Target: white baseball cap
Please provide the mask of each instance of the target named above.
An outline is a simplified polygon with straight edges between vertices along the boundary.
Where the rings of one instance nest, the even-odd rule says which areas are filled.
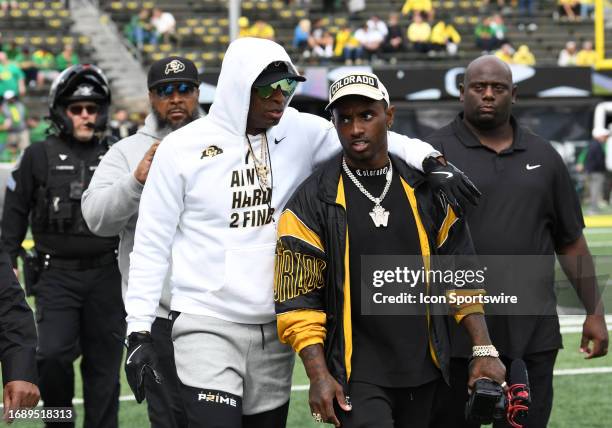
[[[325,109],[328,110],[338,100],[343,97],[351,95],[357,95],[379,101],[384,100],[388,105],[390,104],[388,92],[384,85],[375,74],[361,71],[350,74],[338,79],[331,84],[329,90],[329,102]]]

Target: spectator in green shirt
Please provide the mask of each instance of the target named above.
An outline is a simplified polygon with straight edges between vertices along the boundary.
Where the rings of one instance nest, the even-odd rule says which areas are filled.
[[[29,46],[22,46],[22,59],[17,63],[22,70],[25,76],[25,84],[29,87],[36,88],[37,83],[38,68],[32,59],[31,50]]]
[[[25,94],[25,77],[23,72],[16,63],[9,61],[6,53],[0,50],[0,96],[3,96],[6,91],[10,90],[22,96]]]
[[[55,57],[50,51],[43,47],[41,47],[32,53],[32,60],[38,70],[37,79],[37,83],[39,87],[44,84],[45,80],[51,82],[60,74],[56,69],[55,64]]]
[[[29,130],[30,128],[30,144],[32,144],[40,142],[45,141],[49,133],[49,129],[52,125],[46,120],[41,120],[40,116],[33,115],[35,116],[30,116],[26,119]]]
[[[6,147],[8,140],[8,130],[11,125],[10,119],[7,119],[0,111],[0,161],[5,158],[6,153],[3,153],[7,150]]]
[[[11,41],[11,42],[3,46],[2,48],[6,53],[9,61],[14,62],[18,64],[24,59],[22,49],[15,41]]]
[[[78,54],[74,50],[72,44],[66,44],[62,52],[57,55],[55,59],[55,65],[56,69],[60,72],[73,65],[79,64],[80,62]]]
[[[26,107],[22,102],[18,100],[15,93],[9,90],[5,92],[3,98],[5,98],[1,108],[3,116],[10,118],[11,124],[8,130],[9,145],[16,147],[20,153],[22,151],[30,144],[28,129],[26,123]]]
[[[484,51],[488,52],[496,49],[497,45],[497,40],[495,39],[493,30],[491,26],[492,21],[491,17],[486,17],[480,22],[476,25],[474,32],[476,46]]]

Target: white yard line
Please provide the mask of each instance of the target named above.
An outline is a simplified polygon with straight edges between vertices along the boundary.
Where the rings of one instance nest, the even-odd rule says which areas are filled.
[[[585,317],[584,315],[559,315],[559,322],[561,327],[568,326],[580,326],[583,324]],[[606,315],[606,322],[609,330],[612,326],[612,315]]]
[[[595,367],[591,368],[587,368],[567,369],[558,369],[553,372],[555,376],[569,376],[589,374],[612,373],[612,367]]]
[[[605,247],[609,247],[612,246],[612,242],[607,241],[604,241],[600,242],[592,242],[587,245],[591,248]],[[597,254],[596,256],[598,256]]]
[[[585,228],[584,231],[585,235],[589,235],[608,234],[612,234],[612,228]]]

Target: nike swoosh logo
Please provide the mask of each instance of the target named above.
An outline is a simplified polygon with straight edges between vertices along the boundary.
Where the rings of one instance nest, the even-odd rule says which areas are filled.
[[[431,173],[434,174],[441,174],[446,175],[446,178],[452,178],[453,176],[453,174],[449,172],[441,171],[435,171]]]
[[[132,356],[135,354],[142,345],[141,343],[137,348],[132,351],[132,352],[128,357],[126,361],[126,365],[129,365],[131,361]]]
[[[528,170],[532,170],[537,168],[541,166],[541,164],[535,165],[531,166],[533,165],[526,164],[526,169]]]
[[[286,138],[286,136],[280,139],[276,139],[275,137],[274,143],[277,144],[278,144]]]

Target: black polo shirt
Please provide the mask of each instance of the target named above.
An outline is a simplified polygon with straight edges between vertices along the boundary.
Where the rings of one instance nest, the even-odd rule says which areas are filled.
[[[427,140],[457,167],[466,173],[483,194],[477,207],[465,207],[475,248],[478,254],[493,255],[550,255],[550,280],[546,280],[541,287],[553,287],[554,252],[556,248],[573,242],[581,236],[584,223],[578,198],[564,162],[549,142],[518,125],[512,116],[511,121],[514,132],[513,145],[499,154],[484,146],[463,122],[463,115],[459,114],[454,121],[429,136]],[[560,348],[562,344],[557,317],[512,317],[494,316],[487,319],[493,342],[504,354],[513,357]]]

